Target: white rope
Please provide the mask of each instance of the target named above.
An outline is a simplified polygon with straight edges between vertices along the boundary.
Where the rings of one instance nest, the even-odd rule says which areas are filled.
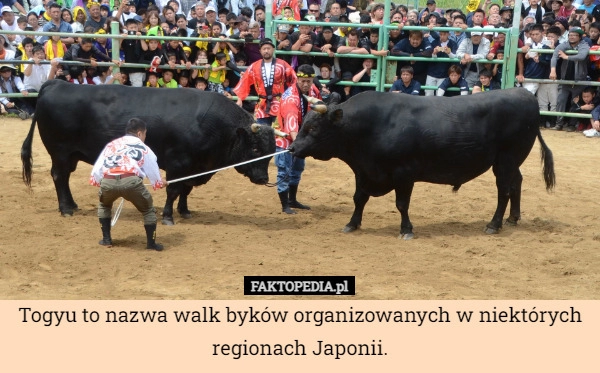
[[[288,152],[288,150],[283,150],[285,151],[278,152],[260,157],[236,164],[224,167],[210,171],[181,178],[169,181],[167,181],[167,184],[170,184],[189,179],[217,172],[223,170],[254,162],[263,159],[279,154],[282,154]],[[115,225],[118,219],[123,208],[124,198],[122,198],[120,203],[116,210],[113,218],[111,222],[111,227]]]
[[[236,164],[209,171],[177,179],[167,181],[167,184],[170,184],[185,180],[194,178],[217,172],[223,170],[231,168],[250,163],[263,159],[271,157],[278,154],[282,154],[287,152],[290,150],[283,150],[285,151],[278,152],[260,157]]]
[[[111,227],[113,227],[116,223],[118,219],[123,208],[124,202],[125,200],[122,196],[121,201],[115,212],[114,216],[111,222]]]

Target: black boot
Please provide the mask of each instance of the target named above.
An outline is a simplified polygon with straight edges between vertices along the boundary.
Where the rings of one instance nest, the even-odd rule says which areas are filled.
[[[162,251],[164,247],[161,245],[155,242],[156,234],[156,224],[150,224],[148,225],[144,225],[145,231],[146,229],[147,241],[147,249],[155,250],[158,251]]]
[[[281,202],[282,208],[282,212],[286,213],[287,214],[296,214],[296,212],[290,208],[288,196],[289,191],[286,191],[278,193]]]
[[[301,204],[301,203],[297,201],[296,197],[298,189],[298,185],[289,185],[289,206],[295,208],[307,210],[311,209],[309,206]]]
[[[111,230],[111,218],[99,218],[100,223],[103,237],[99,242],[100,245],[111,247],[112,245],[112,241],[110,232]]]

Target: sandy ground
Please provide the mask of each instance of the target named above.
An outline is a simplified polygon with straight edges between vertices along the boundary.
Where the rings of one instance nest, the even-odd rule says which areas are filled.
[[[313,210],[292,216],[282,215],[275,189],[255,185],[233,170],[221,171],[206,185],[195,189],[189,197],[193,218],[185,221],[175,214],[176,226],[158,226],[158,241],[168,248],[162,252],[146,251],[141,215],[127,203],[113,232],[114,248],[98,246],[101,234],[96,214],[97,189],[86,184],[92,166],[81,163],[71,179],[71,188],[80,210],[71,218],[60,217],[53,183],[49,173],[50,159],[37,134],[33,143],[34,169],[32,194],[21,180],[20,148],[29,128],[29,121],[0,117],[0,233],[0,298],[5,299],[243,299],[243,275],[356,275],[356,299],[600,299],[599,164],[600,139],[585,139],[581,134],[544,131],[543,136],[554,153],[558,185],[554,193],[547,194],[543,184],[538,143],[521,169],[523,174],[522,219],[518,227],[506,227],[497,235],[484,235],[483,228],[492,216],[496,203],[495,185],[491,171],[463,186],[458,193],[451,193],[451,187],[420,183],[415,186],[410,213],[417,239],[406,241],[397,239],[400,217],[395,207],[393,193],[370,200],[365,210],[362,229],[352,234],[340,233],[353,211],[354,180],[351,170],[339,160],[324,162],[308,159],[298,199],[312,206]],[[153,193],[159,212],[164,204],[165,192],[157,191]],[[270,176],[274,179],[275,169],[271,164]]]

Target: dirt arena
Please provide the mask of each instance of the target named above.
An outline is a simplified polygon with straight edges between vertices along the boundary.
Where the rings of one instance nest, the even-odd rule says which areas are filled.
[[[158,241],[167,247],[162,253],[146,250],[141,216],[130,203],[126,205],[113,231],[114,246],[108,249],[97,244],[101,234],[96,212],[97,189],[86,184],[92,166],[81,163],[71,179],[71,188],[80,210],[71,218],[60,217],[53,183],[49,173],[50,159],[37,133],[33,145],[34,162],[33,193],[29,193],[21,178],[20,149],[31,122],[0,117],[0,232],[0,295],[2,299],[243,299],[243,275],[356,275],[356,299],[600,299],[600,203],[599,190],[600,140],[584,138],[581,134],[544,131],[543,136],[554,154],[558,186],[553,194],[546,193],[542,179],[538,142],[521,170],[523,174],[522,219],[518,227],[505,226],[499,235],[486,235],[482,232],[496,206],[495,184],[491,172],[463,186],[458,193],[451,193],[451,187],[420,183],[415,186],[411,206],[411,218],[416,236],[412,241],[397,240],[400,216],[394,205],[394,193],[371,199],[365,210],[362,229],[352,234],[340,233],[353,211],[354,178],[351,170],[339,160],[324,162],[308,159],[298,199],[312,206],[313,210],[292,216],[283,215],[274,188],[254,185],[234,170],[221,171],[206,185],[195,189],[190,196],[189,205],[194,217],[185,221],[176,214],[176,226],[158,226]],[[157,191],[153,193],[159,214],[164,204],[165,192]],[[276,174],[271,161],[271,181]]]

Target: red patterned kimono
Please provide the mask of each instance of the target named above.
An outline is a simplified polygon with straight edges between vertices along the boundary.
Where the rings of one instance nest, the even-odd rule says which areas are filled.
[[[291,132],[299,132],[303,118],[310,109],[308,102],[301,95],[297,84],[287,89],[282,96],[280,112],[277,121],[276,127],[281,131],[288,134]],[[282,137],[276,136],[276,146],[284,149],[288,148],[292,141],[290,137]],[[313,83],[309,95],[310,97],[322,99],[318,89]]]
[[[281,96],[287,87],[295,86],[297,81],[296,75],[294,71],[288,63],[280,59],[273,58],[270,70],[265,68],[264,60],[260,60],[253,63],[242,76],[238,84],[233,90],[239,99],[243,100],[248,96],[253,85],[259,97],[255,111],[255,118],[276,117],[279,111]],[[271,85],[266,84],[267,81],[272,81]]]

